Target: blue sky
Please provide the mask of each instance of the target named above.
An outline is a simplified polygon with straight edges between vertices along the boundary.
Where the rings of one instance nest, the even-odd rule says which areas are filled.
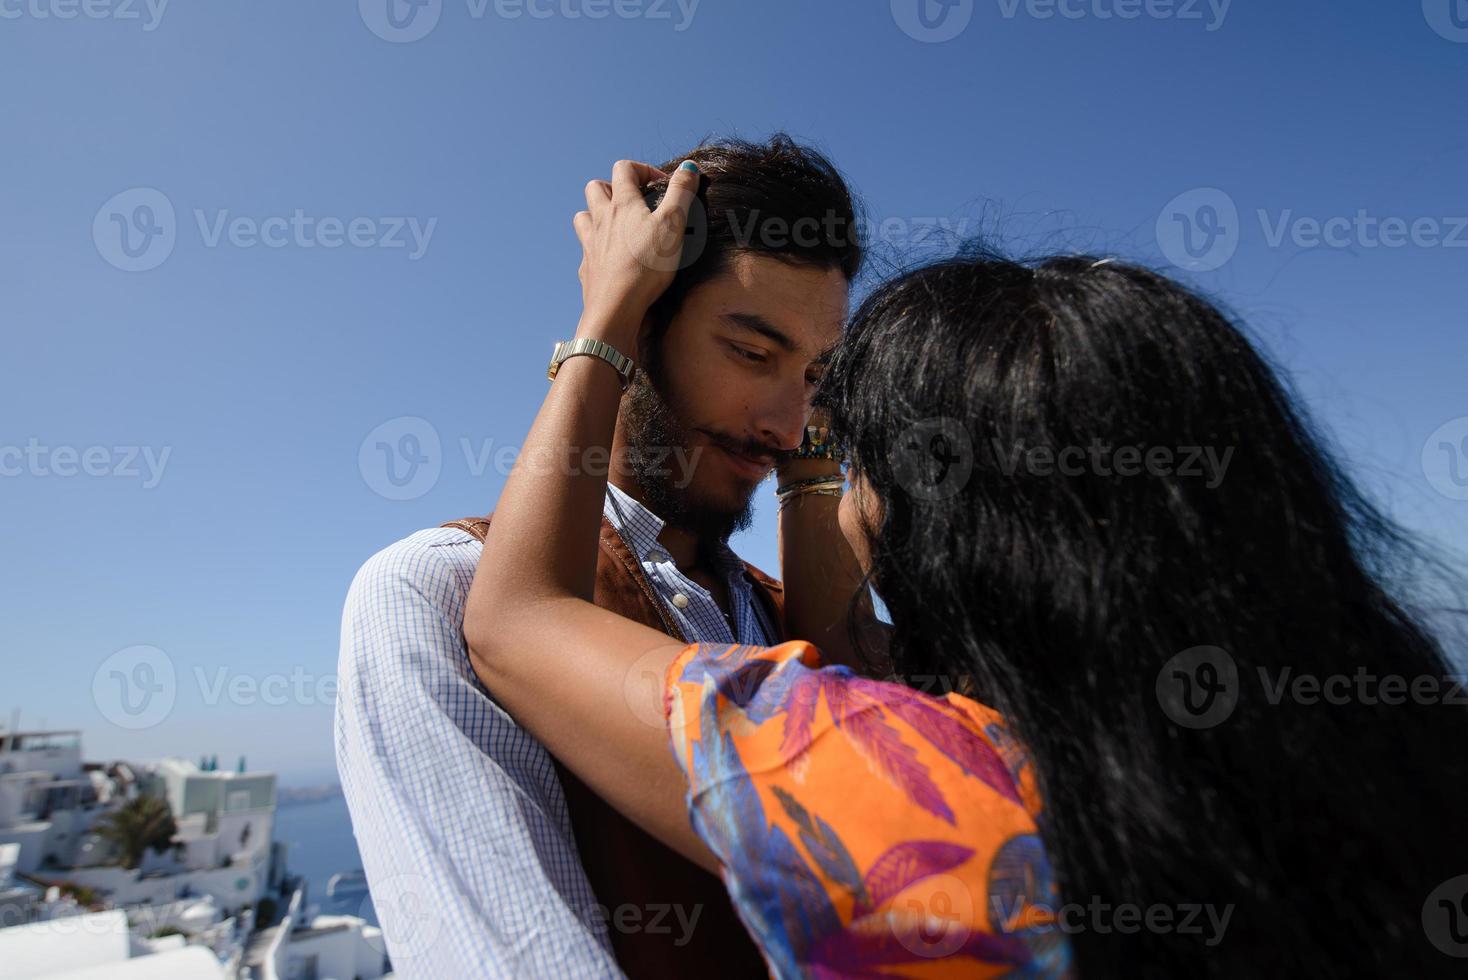
[[[389,19],[384,1],[162,3],[152,0],[0,0],[0,125],[8,152],[0,155],[0,314],[6,351],[0,398],[0,714],[85,731],[89,756],[241,755],[298,783],[331,777],[330,702],[342,597],[355,568],[375,550],[415,529],[491,508],[502,482],[494,453],[519,442],[543,393],[550,344],[572,334],[578,313],[577,246],[569,225],[585,183],[623,156],[664,159],[709,133],[760,136],[781,128],[826,148],[861,192],[887,259],[935,256],[943,233],[993,233],[1018,251],[1091,251],[1172,267],[1237,310],[1284,366],[1358,474],[1400,519],[1432,539],[1468,551],[1468,423],[1468,107],[1468,0],[1361,3],[1158,0],[969,0],[919,19],[915,0],[442,0]],[[754,562],[774,568],[773,510],[762,493],[759,521],[735,546]],[[169,691],[141,715],[118,714],[118,675]],[[386,478],[379,440],[427,460],[401,488]]]

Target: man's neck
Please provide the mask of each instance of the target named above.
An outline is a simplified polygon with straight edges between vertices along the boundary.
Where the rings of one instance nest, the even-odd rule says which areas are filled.
[[[664,515],[658,514],[651,508],[639,482],[634,475],[614,471],[609,478],[610,483],[645,507],[661,520],[665,521],[664,526],[657,539],[659,544],[678,567],[686,572],[696,569],[700,553],[700,541],[696,534],[666,523]]]

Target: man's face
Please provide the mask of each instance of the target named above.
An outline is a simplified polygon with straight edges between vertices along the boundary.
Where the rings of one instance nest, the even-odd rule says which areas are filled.
[[[724,274],[690,291],[655,351],[648,351],[622,413],[623,436],[638,458],[638,478],[649,507],[667,523],[719,541],[749,525],[753,490],[772,470],[778,454],[799,447],[826,356],[839,338],[848,306],[848,284],[840,270],[787,264],[767,256],[736,254]]]

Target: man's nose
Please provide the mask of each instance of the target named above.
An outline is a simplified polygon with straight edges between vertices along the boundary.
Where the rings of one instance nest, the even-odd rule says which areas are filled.
[[[761,439],[771,446],[788,451],[799,447],[803,440],[806,423],[811,408],[803,382],[799,389],[784,388],[771,399],[761,416],[758,428]]]

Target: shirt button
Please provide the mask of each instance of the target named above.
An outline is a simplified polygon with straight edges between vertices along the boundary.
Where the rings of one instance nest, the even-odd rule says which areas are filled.
[[[672,601],[675,606],[680,609],[685,609],[689,604],[689,599],[684,593],[677,593],[672,597]]]

